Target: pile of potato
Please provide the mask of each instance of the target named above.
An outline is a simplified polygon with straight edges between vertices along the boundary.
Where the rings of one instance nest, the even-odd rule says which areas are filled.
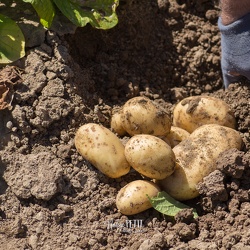
[[[192,199],[199,195],[196,186],[206,176],[215,170],[215,161],[220,153],[231,148],[241,149],[243,143],[240,134],[235,130],[236,122],[234,116],[230,111],[229,107],[223,100],[208,96],[193,96],[184,99],[175,106],[172,120],[167,112],[147,97],[136,97],[127,101],[121,109],[112,116],[111,123],[111,130],[97,124],[91,123],[81,126],[75,136],[75,146],[79,153],[93,165],[104,174],[112,178],[117,178],[127,174],[131,167],[148,179],[136,180],[128,184],[119,191],[116,200],[117,209],[123,214],[130,215],[141,212],[151,207],[150,202],[146,195],[153,198],[161,189],[174,198],[180,201]],[[118,136],[127,135],[131,137],[124,146]]]

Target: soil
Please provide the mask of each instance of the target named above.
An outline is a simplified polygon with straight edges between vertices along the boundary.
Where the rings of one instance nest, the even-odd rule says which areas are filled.
[[[119,24],[114,28],[106,31],[94,29],[90,26],[75,29],[63,19],[49,31],[40,27],[36,18],[33,26],[29,24],[29,28],[38,25],[37,33],[28,32],[27,55],[9,67],[2,67],[1,84],[8,93],[8,99],[4,100],[4,107],[9,107],[0,111],[0,249],[60,249],[64,250],[97,249],[149,250],[158,249],[250,249],[250,137],[249,133],[250,119],[250,84],[246,79],[230,85],[228,89],[223,89],[220,66],[220,36],[217,26],[219,9],[217,1],[167,0],[149,1],[121,0],[118,9]],[[129,98],[141,95],[156,101],[171,113],[175,104],[185,97],[202,94],[220,98],[229,104],[237,120],[237,129],[241,135],[245,145],[241,151],[234,149],[222,153],[216,162],[218,168],[208,176],[198,186],[200,197],[186,203],[195,207],[199,215],[198,219],[193,218],[191,210],[185,209],[173,218],[164,216],[152,208],[136,215],[126,216],[118,212],[114,201],[118,190],[132,180],[141,179],[140,175],[133,171],[121,178],[113,179],[106,177],[79,155],[74,146],[74,134],[81,125],[91,122],[99,123],[109,128],[111,114],[114,108],[122,106]],[[20,19],[21,28],[37,14],[25,3],[25,21]],[[0,6],[4,10],[11,4],[11,11],[17,7],[12,0]],[[65,28],[60,30],[65,21]]]

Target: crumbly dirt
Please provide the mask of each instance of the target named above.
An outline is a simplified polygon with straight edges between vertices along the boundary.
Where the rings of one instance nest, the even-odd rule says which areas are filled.
[[[121,0],[118,9],[119,24],[111,30],[96,30],[89,26],[75,30],[69,25],[63,31],[55,27],[50,30],[39,29],[40,35],[30,32],[26,57],[13,64],[23,81],[12,79],[14,94],[10,107],[0,111],[0,249],[60,249],[64,250],[97,249],[149,250],[160,249],[250,249],[250,137],[249,133],[250,121],[250,83],[244,79],[240,82],[231,85],[227,90],[223,89],[220,67],[220,37],[217,26],[219,10],[217,1],[167,0],[149,1]],[[134,171],[118,179],[108,178],[99,172],[76,151],[74,144],[74,135],[79,126],[89,122],[99,123],[109,128],[111,114],[113,109],[120,106],[131,97],[142,95],[149,97],[171,113],[175,104],[185,97],[200,94],[214,96],[226,101],[230,106],[237,120],[237,129],[240,133],[244,142],[244,148],[240,151],[234,149],[222,153],[217,160],[217,170],[212,173],[198,186],[200,194],[198,198],[186,203],[197,209],[199,217],[194,219],[190,210],[184,210],[173,218],[165,217],[153,209],[131,216],[124,216],[117,211],[115,200],[118,190],[131,181],[142,177]],[[25,13],[27,19],[36,14],[28,7]],[[19,22],[23,28],[26,22]]]

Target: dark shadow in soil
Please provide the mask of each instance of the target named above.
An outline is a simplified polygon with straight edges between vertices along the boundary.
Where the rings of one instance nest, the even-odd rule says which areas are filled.
[[[11,132],[7,127],[7,122],[11,120],[11,111],[7,109],[0,111],[0,139],[1,137],[0,144],[0,150],[2,150],[5,145],[6,145],[9,140],[10,142],[10,132]]]
[[[3,178],[4,171],[6,170],[6,167],[2,162],[0,157],[0,195],[4,194],[5,193],[7,188],[8,188],[8,186],[4,179]],[[1,213],[0,215],[1,217]]]
[[[168,92],[172,82],[167,80],[173,68],[173,64],[178,58],[178,54],[175,47],[173,46],[172,29],[168,27],[167,16],[168,18],[168,10],[161,11],[158,6],[156,1],[127,1],[121,3],[117,11],[119,22],[117,26],[112,29],[104,31],[94,29],[88,25],[83,28],[78,28],[73,36],[69,34],[66,38],[70,46],[70,53],[74,61],[78,63],[81,67],[89,70],[94,81],[94,89],[105,102],[114,101],[119,102],[138,95],[140,91],[146,91],[146,87],[150,87],[151,91],[161,95]],[[178,20],[178,28],[183,25],[181,15]],[[142,5],[146,5],[149,11],[145,12]],[[167,88],[158,87],[165,84]],[[180,81],[176,79],[175,83]]]
[[[198,3],[189,0],[188,7],[183,8],[176,3],[165,1],[134,1],[122,1],[117,10],[119,21],[117,26],[109,30],[97,30],[88,25],[83,28],[78,28],[73,36],[68,34],[65,38],[69,45],[69,50],[74,62],[78,63],[81,69],[88,72],[92,80],[90,95],[95,95],[109,105],[121,105],[128,99],[142,94],[154,99],[161,98],[172,103],[176,102],[172,90],[176,88],[185,88],[190,91],[190,95],[199,94],[203,91],[214,91],[222,88],[219,60],[219,52],[214,58],[214,52],[210,51],[212,47],[218,46],[217,40],[210,44],[209,35],[216,32],[216,23],[217,17],[215,12],[212,21],[214,31],[207,31],[207,26],[211,26],[206,17],[206,11],[207,5],[213,7],[213,3],[203,0],[198,9]],[[193,30],[188,31],[189,35],[185,37],[183,31],[188,23],[185,17],[194,12],[198,19],[192,20],[196,25]],[[76,84],[78,88],[77,93],[84,96],[86,87],[83,79],[78,79]],[[204,51],[198,51],[203,42],[211,45]],[[199,23],[201,20],[208,25],[199,27]],[[205,60],[211,55],[213,61],[209,63]],[[203,60],[197,66],[192,61]],[[203,33],[208,33],[207,37],[201,37]]]

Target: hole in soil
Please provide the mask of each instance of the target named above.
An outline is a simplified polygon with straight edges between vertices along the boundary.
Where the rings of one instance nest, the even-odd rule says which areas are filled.
[[[5,169],[6,171],[6,167],[1,161],[0,159],[0,195],[4,194],[6,191],[6,190],[8,187],[7,183],[5,181],[2,176],[3,176]]]
[[[127,99],[142,94],[163,99],[172,101],[172,94],[170,90],[177,87],[187,88],[190,95],[199,94],[203,92],[217,90],[222,86],[221,82],[219,56],[219,47],[216,52],[216,45],[218,48],[219,37],[216,37],[211,28],[211,24],[204,24],[204,11],[201,16],[197,15],[188,29],[183,18],[185,11],[189,12],[193,10],[181,10],[178,16],[168,16],[168,10],[161,12],[156,1],[143,3],[146,7],[150,11],[145,12],[145,6],[142,8],[141,3],[135,1],[118,7],[119,24],[111,30],[98,30],[93,28],[89,25],[83,28],[78,28],[74,35],[69,35],[65,37],[70,46],[70,53],[74,61],[78,63],[82,69],[88,73],[91,80],[91,96],[94,93],[106,103],[111,105],[124,103]],[[86,88],[81,81],[84,81],[79,78],[79,90]]]
[[[168,88],[180,82],[180,74],[174,81],[171,77],[174,66],[174,62],[178,60],[178,54],[173,43],[172,32],[166,20],[166,13],[159,13],[156,3],[147,2],[146,5],[152,11],[143,12],[139,3],[130,4],[119,6],[118,11],[119,22],[117,26],[110,30],[103,31],[94,29],[89,25],[83,28],[78,28],[73,36],[67,36],[66,39],[70,46],[70,53],[73,58],[81,67],[90,72],[93,83],[94,91],[107,102],[109,100],[117,103],[133,96],[137,96],[142,91],[146,91],[145,86],[149,87],[151,92],[158,93],[169,94]],[[180,73],[184,69],[179,69]]]

